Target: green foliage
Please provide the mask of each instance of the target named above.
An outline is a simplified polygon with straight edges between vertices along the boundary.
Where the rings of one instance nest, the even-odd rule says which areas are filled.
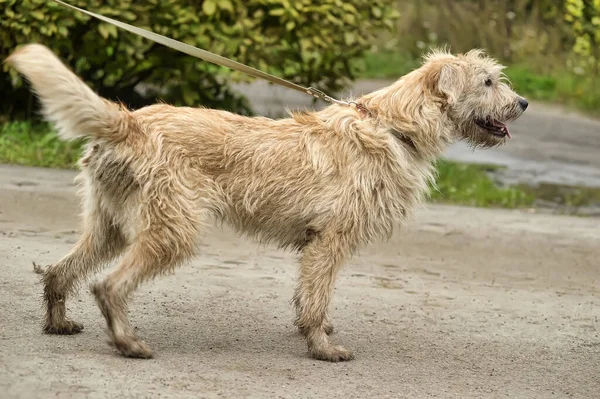
[[[600,0],[565,0],[565,20],[569,22],[572,29],[575,40],[573,48],[574,53],[578,56],[577,63],[584,71],[591,71],[597,74],[600,68]]]
[[[397,78],[419,65],[419,57],[430,47],[446,46],[456,53],[477,47],[482,48],[508,66],[505,72],[518,92],[533,100],[562,103],[593,114],[600,114],[600,17],[600,0],[467,0],[457,1],[435,0],[396,0],[396,7],[402,12],[393,35],[379,37],[372,49],[361,63],[366,66],[361,76],[369,78]]]
[[[294,0],[210,0],[196,1],[174,0],[71,0],[71,4],[141,27],[208,50],[304,85],[313,85],[333,92],[355,73],[353,60],[360,57],[380,29],[392,27],[397,14],[391,6],[392,0]],[[248,78],[239,73],[193,58],[93,19],[47,0],[0,0],[0,53],[3,59],[20,44],[39,42],[46,44],[73,68],[75,72],[103,96],[120,100],[134,107],[153,102],[158,97],[175,104],[209,106],[241,111],[248,109],[247,104],[231,92],[229,82]],[[8,74],[6,66],[0,76],[1,114],[15,117],[32,108],[32,98],[14,72]],[[143,95],[133,90],[141,86],[145,88]]]
[[[453,52],[463,52],[476,47],[484,49],[495,56],[510,62],[526,57],[529,65],[533,62],[543,67],[549,59],[555,63],[563,60],[556,56],[561,55],[565,46],[569,46],[570,30],[563,18],[563,0],[463,0],[459,1],[437,0],[396,0],[396,6],[402,13],[396,24],[395,32],[382,38],[379,48],[399,48],[415,57],[431,46],[448,45]]]

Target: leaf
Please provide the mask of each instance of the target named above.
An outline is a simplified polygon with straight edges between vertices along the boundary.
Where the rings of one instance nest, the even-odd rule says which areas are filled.
[[[216,11],[216,2],[213,0],[204,0],[203,4],[202,5],[202,10],[205,15],[210,16],[214,15]]]
[[[197,92],[192,89],[188,87],[183,87],[182,90],[183,99],[186,104],[191,106],[192,105],[196,104],[199,99],[199,96]]]
[[[33,10],[35,11],[31,11],[29,14],[36,19],[42,21],[40,20],[44,20],[44,14],[43,12],[38,10]]]
[[[137,18],[136,14],[132,12],[128,11],[125,11],[121,13],[121,17],[126,20],[129,21],[135,21]]]
[[[69,32],[67,28],[64,26],[59,26],[58,28],[58,32],[61,36],[65,37],[68,36]],[[27,32],[26,34],[28,34]]]
[[[351,14],[344,14],[343,17],[344,22],[345,22],[350,25],[355,25],[356,23],[356,19],[355,15]]]
[[[109,33],[112,37],[117,38],[118,36],[118,30],[116,26],[112,25],[108,25],[107,28],[107,29]]]
[[[352,32],[344,32],[344,39],[346,44],[349,45],[355,43],[356,37],[354,33]]]
[[[283,8],[276,8],[269,11],[269,15],[276,16],[281,16],[285,14],[286,12],[287,11]]]
[[[109,36],[109,32],[106,24],[101,24],[99,25],[98,26],[98,31],[102,37],[102,38],[107,39]]]
[[[229,0],[220,0],[219,2],[219,6],[222,10],[226,10],[231,12],[232,14],[234,11],[234,7],[231,1]]]

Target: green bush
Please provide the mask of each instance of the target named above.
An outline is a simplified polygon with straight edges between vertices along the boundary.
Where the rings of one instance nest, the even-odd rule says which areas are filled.
[[[347,78],[354,77],[354,61],[363,55],[375,33],[384,27],[391,28],[397,15],[392,6],[393,0],[205,0],[201,1],[175,0],[71,0],[71,4],[141,27],[208,50],[304,85],[314,85],[328,91],[338,90]],[[160,98],[169,103],[218,107],[239,111],[247,109],[245,102],[233,94],[228,82],[243,80],[245,76],[172,50],[78,13],[47,0],[0,0],[0,53],[4,59],[19,45],[34,42],[46,44],[73,68],[75,72],[103,96],[123,101],[133,107],[144,105]],[[30,116],[35,104],[21,80],[5,66],[0,74],[0,113],[11,119]],[[141,83],[153,89],[140,96],[133,89]]]

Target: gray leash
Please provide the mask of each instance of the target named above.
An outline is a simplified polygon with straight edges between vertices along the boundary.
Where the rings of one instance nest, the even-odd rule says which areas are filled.
[[[362,105],[351,102],[346,102],[335,99],[315,88],[311,87],[307,88],[240,63],[170,38],[153,32],[130,25],[74,6],[59,0],[52,0],[57,3],[128,31],[155,42],[200,59],[235,70],[239,71],[254,77],[260,78],[279,85],[310,95],[325,102],[354,107],[361,109]]]

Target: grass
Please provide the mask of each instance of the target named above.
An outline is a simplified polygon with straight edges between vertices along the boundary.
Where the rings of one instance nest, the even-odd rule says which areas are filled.
[[[437,190],[432,191],[431,201],[436,202],[483,207],[493,207],[516,208],[530,205],[533,201],[533,196],[529,194],[523,189],[498,187],[489,176],[496,167],[481,165],[470,165],[446,161],[440,161],[437,166],[439,174],[437,182]],[[27,122],[13,122],[0,126],[0,163],[17,164],[31,166],[59,168],[74,168],[77,160],[81,153],[81,143],[68,143],[59,139],[54,131],[44,124],[32,125]]]
[[[499,187],[489,175],[500,167],[491,165],[469,164],[440,160],[437,164],[438,177],[436,181],[436,186],[431,193],[432,202],[481,207],[518,208],[528,207],[533,204],[535,196],[524,188],[511,187],[505,188]]]
[[[589,76],[579,76],[567,71],[556,71],[552,73],[542,74],[536,72],[526,65],[509,65],[505,72],[510,79],[514,87],[520,94],[533,100],[563,104],[591,114],[600,114],[600,78]],[[420,61],[406,54],[399,52],[394,52],[389,51],[373,52],[366,55],[364,62],[364,69],[359,78],[383,79],[395,79],[420,66]]]
[[[76,142],[67,142],[59,139],[56,133],[44,124],[33,125],[27,122],[11,122],[0,126],[0,163],[15,164],[30,166],[57,168],[74,168],[77,161],[81,153],[81,144]]]
[[[551,74],[537,74],[526,66],[513,65],[507,68],[505,72],[510,79],[515,89],[523,95],[532,99],[542,101],[563,104],[567,105],[585,112],[600,114],[600,80],[593,77],[584,77],[576,75],[567,71],[558,71]]]

